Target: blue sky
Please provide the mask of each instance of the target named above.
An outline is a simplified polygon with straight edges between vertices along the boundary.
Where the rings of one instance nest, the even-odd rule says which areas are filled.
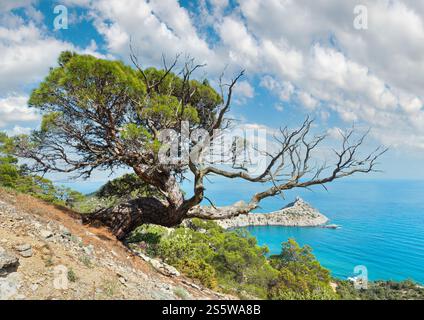
[[[55,66],[57,57],[62,50],[72,50],[108,59],[120,59],[129,63],[129,39],[133,41],[144,66],[160,66],[162,52],[171,59],[177,53],[189,54],[198,61],[207,65],[197,76],[207,76],[213,85],[224,68],[228,78],[241,69],[246,69],[246,75],[238,86],[231,113],[243,125],[263,127],[273,130],[282,125],[297,126],[308,114],[316,119],[316,131],[328,132],[332,144],[337,145],[337,132],[355,125],[360,132],[372,128],[368,148],[381,144],[390,147],[390,152],[383,157],[381,168],[386,172],[370,178],[398,178],[423,179],[424,175],[421,165],[424,158],[424,4],[411,0],[389,0],[362,1],[368,28],[358,29],[355,25],[357,1],[345,0],[308,1],[270,0],[259,1],[213,0],[186,1],[168,0],[155,1],[133,0],[80,0],[46,1],[26,0],[10,1],[0,0],[0,50],[2,57],[0,64],[0,129],[12,134],[27,132],[39,125],[39,115],[28,109],[26,103],[31,90],[47,75],[49,68]],[[55,9],[58,4],[68,9],[68,29],[54,30]]]

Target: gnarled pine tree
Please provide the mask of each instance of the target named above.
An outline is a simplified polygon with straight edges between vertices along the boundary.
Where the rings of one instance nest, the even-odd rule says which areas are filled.
[[[273,152],[266,152],[268,160],[263,172],[253,175],[240,167],[219,166],[203,161],[201,155],[207,144],[194,141],[189,142],[196,150],[187,161],[160,162],[161,149],[168,144],[160,139],[161,132],[168,129],[181,132],[183,122],[188,123],[189,134],[199,128],[209,133],[208,143],[213,143],[216,130],[228,127],[229,121],[226,116],[230,109],[234,86],[244,73],[239,74],[228,84],[220,83],[220,93],[216,92],[206,81],[202,83],[191,79],[193,72],[201,66],[190,61],[185,63],[180,73],[174,73],[178,59],[162,70],[141,68],[135,55],[131,55],[135,68],[129,67],[118,61],[103,60],[87,55],[64,52],[59,59],[59,66],[54,68],[30,97],[29,106],[40,110],[43,114],[41,129],[29,135],[16,138],[17,155],[34,161],[33,171],[70,173],[75,172],[88,178],[94,170],[112,170],[118,167],[130,167],[140,179],[157,190],[161,197],[143,197],[94,213],[90,218],[99,220],[111,228],[118,238],[123,238],[140,224],[151,223],[166,226],[176,226],[185,219],[195,217],[206,219],[224,219],[247,213],[258,207],[260,201],[294,188],[306,188],[316,185],[324,185],[334,180],[357,173],[368,173],[375,169],[376,161],[384,150],[378,149],[362,157],[358,154],[365,137],[354,140],[353,131],[344,135],[341,149],[335,152],[334,166],[310,166],[311,154],[326,137],[310,134],[312,121],[308,119],[295,131],[283,127],[275,138],[279,147]],[[264,190],[253,195],[248,203],[239,202],[228,207],[199,206],[205,196],[204,179],[209,175],[217,175],[232,179],[237,178],[264,185]],[[186,198],[179,185],[188,174],[193,178],[193,195]]]

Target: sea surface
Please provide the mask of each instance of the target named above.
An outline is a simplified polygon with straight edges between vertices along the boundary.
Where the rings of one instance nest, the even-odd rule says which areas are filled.
[[[338,230],[310,227],[285,227],[273,226],[247,227],[251,234],[257,238],[259,244],[268,246],[272,254],[281,252],[281,243],[292,237],[302,245],[310,245],[321,264],[330,270],[333,276],[344,279],[355,275],[354,266],[366,266],[370,280],[397,280],[412,279],[424,285],[424,181],[376,180],[353,180],[339,181],[328,185],[328,191],[320,188],[312,190],[292,191],[285,195],[285,199],[277,197],[263,203],[260,212],[266,212],[279,209],[299,196],[323,213],[335,224],[343,226]],[[210,198],[219,198],[223,204],[228,204],[235,200],[240,199],[240,195],[250,194],[254,191],[251,184],[240,182],[235,184],[216,183],[208,187]]]
[[[402,180],[352,180],[338,181],[328,185],[328,192],[322,188],[315,188],[311,191],[307,190],[293,190],[285,194],[285,198],[277,197],[264,201],[257,212],[266,212],[278,210],[299,196],[328,217],[331,223],[343,226],[337,230],[314,227],[287,227],[271,226],[251,227],[247,228],[257,239],[259,244],[268,246],[272,254],[281,252],[281,243],[292,237],[302,245],[310,245],[321,264],[330,270],[333,276],[344,279],[354,275],[354,267],[362,265],[367,268],[369,280],[397,280],[412,279],[424,285],[424,181]],[[218,180],[207,184],[207,196],[217,205],[227,205],[239,200],[248,200],[254,192],[259,191],[262,186],[238,180]],[[82,191],[95,191],[95,184],[89,185],[84,183],[70,185]],[[190,194],[189,186],[183,187]]]

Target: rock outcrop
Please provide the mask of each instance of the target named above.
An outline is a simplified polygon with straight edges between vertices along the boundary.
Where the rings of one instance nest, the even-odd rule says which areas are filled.
[[[0,275],[4,275],[5,274],[10,273],[10,270],[15,269],[16,270],[19,264],[19,261],[16,256],[8,252],[0,246]]]
[[[246,215],[241,215],[235,218],[222,220],[216,222],[221,226],[226,229],[251,226],[265,226],[269,225],[278,226],[291,226],[304,227],[321,226],[328,222],[328,218],[322,214],[317,210],[300,198],[298,197],[295,201],[289,204],[281,210],[269,213],[250,213]]]
[[[8,299],[13,296],[17,294],[20,284],[20,279],[19,275],[16,271],[19,265],[19,260],[13,253],[9,252],[0,246],[0,300]]]

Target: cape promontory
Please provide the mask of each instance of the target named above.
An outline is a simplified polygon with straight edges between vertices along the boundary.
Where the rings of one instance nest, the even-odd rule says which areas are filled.
[[[226,229],[251,226],[265,226],[269,225],[278,226],[289,226],[306,227],[321,226],[328,222],[328,218],[310,205],[298,196],[295,201],[289,204],[280,210],[268,213],[250,213],[246,215],[241,215],[230,219],[226,219],[218,221],[217,222],[220,226]]]

